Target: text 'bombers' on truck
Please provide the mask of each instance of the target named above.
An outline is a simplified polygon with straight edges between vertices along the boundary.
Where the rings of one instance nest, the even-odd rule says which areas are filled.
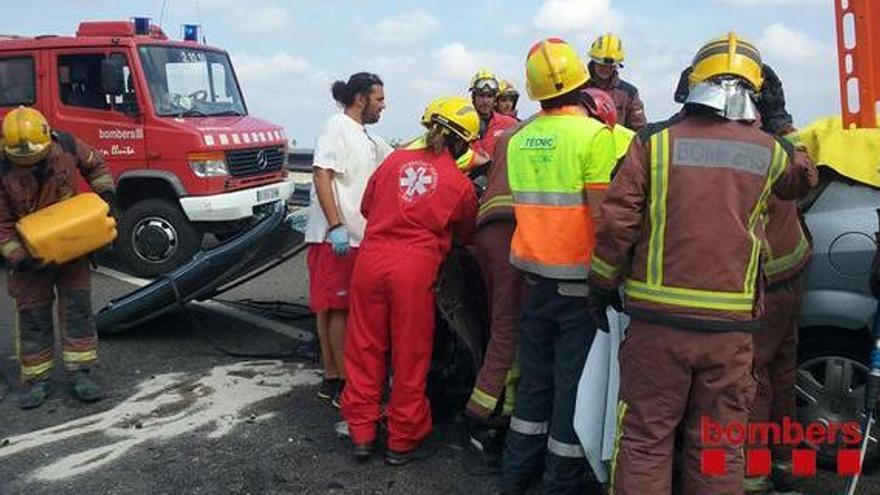
[[[115,249],[131,271],[140,276],[160,275],[188,260],[201,246],[203,234],[212,233],[221,238],[248,225],[255,213],[291,196],[294,187],[286,174],[287,140],[283,128],[250,116],[227,52],[192,41],[171,41],[158,26],[128,21],[82,22],[75,36],[0,37],[0,116],[20,105],[36,107],[48,118],[51,127],[72,133],[102,152],[118,183],[118,199],[122,212]]]

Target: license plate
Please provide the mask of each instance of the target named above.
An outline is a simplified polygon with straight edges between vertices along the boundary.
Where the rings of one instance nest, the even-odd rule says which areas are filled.
[[[280,198],[280,193],[279,188],[275,187],[276,188],[269,188],[256,191],[257,197],[257,202],[260,203],[276,200]]]

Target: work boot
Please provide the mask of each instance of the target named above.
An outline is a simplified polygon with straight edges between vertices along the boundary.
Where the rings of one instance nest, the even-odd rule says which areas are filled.
[[[38,380],[40,381],[28,382],[24,389],[19,392],[18,397],[18,406],[22,409],[32,409],[41,406],[49,396],[51,392],[51,387],[48,380]]]
[[[398,452],[391,449],[386,449],[385,462],[388,464],[396,467],[405,465],[413,462],[431,457],[436,451],[436,445],[429,435],[418,446],[411,450],[404,452]]]
[[[774,462],[772,465],[771,478],[774,488],[779,495],[798,495],[801,493],[794,489],[794,485],[797,481],[797,477],[794,475],[792,463],[790,462]]]
[[[748,495],[762,495],[769,494],[773,489],[773,485],[768,476],[757,476],[755,477],[748,477],[744,478],[743,483],[744,492]]]
[[[91,378],[89,369],[82,369],[73,372],[73,395],[82,402],[94,402],[102,399],[102,391],[99,385]]]

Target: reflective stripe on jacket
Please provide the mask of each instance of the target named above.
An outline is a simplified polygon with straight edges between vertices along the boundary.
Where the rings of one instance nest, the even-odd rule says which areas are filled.
[[[480,204],[477,227],[496,220],[514,220],[513,201],[508,181],[507,147],[511,136],[525,125],[532,120],[531,118],[523,122],[518,122],[499,136],[487,175],[487,184],[480,199]]]
[[[539,115],[512,135],[507,146],[508,175],[517,225],[511,244],[511,263],[524,271],[555,279],[585,279],[594,243],[594,221],[587,202],[586,188],[605,189],[610,179],[610,174],[616,162],[613,136],[609,129],[599,122],[586,116],[580,107],[567,107]]]
[[[761,131],[756,125],[723,120],[713,116],[685,113],[667,122],[649,126],[636,137],[605,197],[590,278],[595,283],[609,287],[624,282],[627,298],[627,309],[635,316],[644,316],[670,324],[688,326],[688,320],[713,321],[718,325],[699,324],[702,329],[744,329],[743,323],[754,323],[761,313],[760,269],[763,234],[760,223],[771,193],[786,199],[794,199],[804,194],[815,184],[816,173],[811,164],[797,162],[791,167],[791,147]]]
[[[782,201],[772,197],[768,203],[768,213],[765,228],[767,241],[764,247],[765,258],[763,267],[768,283],[773,284],[782,283],[798,276],[810,258],[811,254],[810,242],[801,221],[797,205],[795,201]]]

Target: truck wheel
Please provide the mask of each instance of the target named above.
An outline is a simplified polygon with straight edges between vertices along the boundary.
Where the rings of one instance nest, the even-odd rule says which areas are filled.
[[[201,236],[178,206],[170,200],[153,198],[140,201],[124,211],[118,225],[118,237],[116,243],[116,249],[133,274],[138,276],[151,278],[169,271],[188,261],[201,248]]]
[[[827,331],[802,333],[799,347],[796,389],[797,419],[804,427],[815,423],[827,425],[833,423],[837,425],[850,422],[858,422],[860,432],[865,417],[863,413],[865,388],[870,348],[864,344],[862,336],[853,331],[842,329]],[[817,453],[817,457],[822,464],[834,467],[839,448],[857,449],[861,446],[826,442],[816,445],[810,445]],[[869,440],[864,465],[873,465],[880,455],[880,448],[877,441],[880,436],[880,431],[875,421]]]

